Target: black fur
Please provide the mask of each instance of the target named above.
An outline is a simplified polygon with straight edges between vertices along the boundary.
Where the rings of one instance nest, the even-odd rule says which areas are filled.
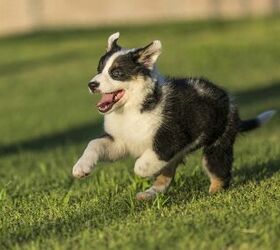
[[[160,102],[162,98],[162,91],[160,86],[158,82],[156,82],[154,88],[151,93],[148,94],[145,98],[142,104],[142,106],[140,112],[142,113],[144,112],[153,110]]]
[[[226,184],[230,178],[232,159],[233,161],[232,150],[232,146],[239,128],[240,119],[237,112],[234,108],[230,108],[230,98],[226,92],[209,81],[202,78],[187,78],[185,79],[169,79],[163,87],[167,88],[167,94],[162,115],[164,116],[163,123],[158,130],[154,139],[154,149],[161,160],[170,161],[173,157],[184,149],[194,148],[190,146],[199,139],[197,138],[203,138],[195,144],[194,150],[200,147],[204,148],[204,155],[207,159],[209,167],[208,171],[217,177],[221,178]]]
[[[164,120],[156,135],[154,143],[154,148],[162,160],[168,161],[179,151],[187,145],[195,140],[203,133],[205,133],[205,144],[209,145],[214,142],[217,138],[223,134],[227,123],[227,116],[229,112],[229,98],[226,92],[205,79],[188,78],[184,79],[169,79],[166,87],[168,88],[167,95],[163,112]]]
[[[101,73],[103,70],[105,66],[107,61],[112,55],[118,51],[122,50],[121,49],[121,47],[117,45],[116,46],[112,46],[111,50],[107,52],[102,56],[101,57],[98,64],[97,71],[99,73]]]
[[[114,61],[109,70],[109,73],[112,78],[112,79],[120,81],[128,81],[133,79],[137,76],[141,75],[145,77],[150,76],[150,71],[142,64],[138,62],[134,52],[129,52],[129,53],[122,55],[118,56]],[[114,75],[114,71],[118,70],[121,73],[116,76]]]
[[[251,119],[243,121],[242,122],[240,125],[239,130],[241,132],[246,132],[256,128],[260,127],[261,124],[260,123],[258,119],[254,118],[255,119]]]

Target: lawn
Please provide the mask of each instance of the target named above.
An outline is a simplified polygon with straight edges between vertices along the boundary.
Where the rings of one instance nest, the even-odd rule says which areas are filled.
[[[98,97],[88,95],[87,82],[94,75],[99,56],[104,52],[108,35],[116,31],[121,31],[120,43],[125,47],[142,46],[157,38],[163,42],[163,52],[159,61],[159,68],[163,74],[178,75],[205,76],[233,93],[240,108],[241,117],[250,118],[267,109],[280,109],[280,16],[255,20],[196,22],[178,22],[132,27],[120,27],[49,31],[0,39],[0,205],[0,249],[208,249],[280,249],[280,145],[279,114],[265,127],[238,138],[235,148],[235,159],[232,184],[229,190],[213,196],[208,195],[209,180],[201,168],[201,151],[189,157],[185,165],[180,166],[173,185],[168,194],[158,196],[155,201],[144,203],[135,200],[135,193],[149,187],[150,181],[135,176],[133,172],[133,158],[111,163],[101,163],[89,178],[75,181],[71,176],[72,167],[90,139],[102,132],[102,116],[98,114],[95,105]]]

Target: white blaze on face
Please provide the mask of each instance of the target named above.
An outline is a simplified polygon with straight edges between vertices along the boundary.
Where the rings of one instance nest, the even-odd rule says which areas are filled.
[[[115,109],[125,104],[127,100],[127,93],[131,84],[127,81],[114,80],[110,75],[110,71],[112,66],[116,59],[120,56],[125,55],[132,50],[123,49],[118,51],[113,54],[107,59],[101,73],[98,74],[93,78],[91,80],[99,83],[98,90],[103,94],[97,105],[98,110],[103,113],[107,113],[111,112]]]
[[[99,83],[100,84],[98,89],[103,93],[108,93],[113,92],[120,89],[123,82],[117,81],[111,78],[109,71],[116,58],[117,58],[122,55],[124,55],[130,52],[131,50],[124,49],[119,51],[118,51],[113,54],[106,60],[105,65],[101,73],[97,74],[96,76],[91,79],[91,81],[95,81]]]

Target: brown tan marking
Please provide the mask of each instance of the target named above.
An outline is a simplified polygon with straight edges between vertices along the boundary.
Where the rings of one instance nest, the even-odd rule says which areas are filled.
[[[176,171],[176,168],[165,168],[162,173],[156,177],[155,182],[154,180],[153,186],[143,192],[139,192],[136,196],[136,199],[144,201],[145,200],[151,200],[155,197],[157,193],[166,193],[172,181]]]
[[[209,188],[209,193],[212,194],[213,194],[222,190],[223,190],[224,184],[224,182],[217,178],[213,176],[211,177],[210,178],[211,184]]]
[[[208,162],[205,156],[204,158],[203,156],[202,161],[203,165],[206,172],[210,179],[211,184],[210,185],[209,189],[209,193],[212,194],[216,193],[222,190],[223,190],[225,184],[224,183],[221,179],[217,178],[216,176],[209,172],[209,170],[207,168]]]

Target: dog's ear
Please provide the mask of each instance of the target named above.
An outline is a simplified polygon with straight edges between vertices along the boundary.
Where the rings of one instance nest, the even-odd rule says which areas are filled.
[[[158,40],[156,40],[154,41],[143,48],[137,49],[134,53],[135,56],[138,62],[146,66],[147,68],[152,69],[158,57],[161,53],[161,50],[162,46],[160,41]]]
[[[109,36],[108,41],[108,43],[106,51],[108,52],[112,50],[116,51],[121,49],[121,47],[117,44],[118,38],[119,40],[120,33],[118,32],[116,33],[115,33]]]

